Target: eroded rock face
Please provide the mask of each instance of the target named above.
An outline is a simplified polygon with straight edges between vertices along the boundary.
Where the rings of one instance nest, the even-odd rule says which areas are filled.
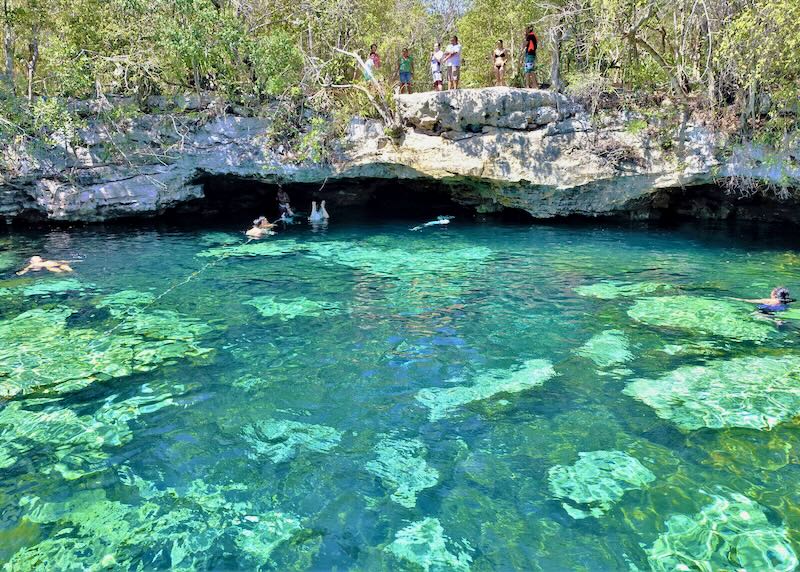
[[[354,119],[335,149],[330,164],[293,163],[268,141],[269,119],[227,115],[200,122],[195,114],[170,114],[156,106],[154,113],[129,120],[123,129],[111,130],[97,120],[90,120],[77,142],[47,150],[25,147],[0,149],[0,216],[91,221],[130,216],[158,214],[171,207],[203,197],[202,179],[209,177],[236,177],[258,181],[319,184],[362,179],[437,181],[450,188],[454,200],[484,213],[510,208],[522,209],[539,218],[574,215],[646,218],[679,199],[684,212],[697,216],[724,216],[737,214],[737,202],[716,190],[710,205],[687,192],[676,199],[677,189],[715,184],[721,177],[754,176],[781,186],[800,186],[800,167],[790,154],[777,158],[762,148],[741,147],[721,161],[723,138],[706,127],[688,124],[679,143],[666,145],[646,130],[630,129],[631,119],[625,113],[598,121],[565,96],[547,91],[493,88],[397,96],[397,105],[406,127],[398,139],[387,137],[378,122]],[[794,209],[774,208],[764,210],[785,215]]]

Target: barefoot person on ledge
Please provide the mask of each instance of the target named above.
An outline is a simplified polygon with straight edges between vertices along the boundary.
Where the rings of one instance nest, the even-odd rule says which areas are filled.
[[[29,263],[22,269],[15,274],[19,275],[23,275],[29,272],[37,272],[43,270],[47,270],[54,273],[58,273],[73,272],[73,270],[67,261],[59,260],[46,260],[38,256],[34,256],[29,259]]]

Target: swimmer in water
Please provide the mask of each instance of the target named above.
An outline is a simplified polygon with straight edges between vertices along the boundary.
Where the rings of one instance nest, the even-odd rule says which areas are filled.
[[[256,239],[276,234],[271,229],[275,227],[275,224],[270,223],[267,218],[262,216],[253,221],[253,227],[246,232],[247,238]]]
[[[448,225],[454,217],[452,216],[439,216],[436,220],[428,222],[410,229],[412,231],[418,231],[424,228],[433,226],[444,225]]]
[[[37,272],[43,270],[47,270],[54,273],[74,272],[72,268],[67,261],[59,260],[46,260],[38,256],[34,256],[29,259],[29,263],[22,269],[15,273],[18,275],[23,275],[29,272]]]
[[[320,206],[319,212],[322,217],[323,221],[327,221],[331,218],[327,211],[325,205],[326,200],[322,200]]]
[[[734,298],[737,300],[750,303],[757,304],[757,309],[763,313],[771,313],[785,311],[789,309],[789,304],[794,301],[790,296],[789,290],[785,287],[781,286],[773,289],[769,298],[761,299],[748,299]]]
[[[295,214],[292,209],[290,205],[290,198],[287,192],[279,185],[277,196],[277,200],[281,219],[291,219]]]

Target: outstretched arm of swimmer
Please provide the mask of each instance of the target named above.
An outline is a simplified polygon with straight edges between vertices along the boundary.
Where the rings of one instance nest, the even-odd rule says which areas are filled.
[[[31,268],[31,266],[30,264],[28,265],[22,269],[16,272],[16,275],[20,276],[25,274],[28,273]]]
[[[745,299],[741,298],[731,297],[733,299],[739,301],[756,304],[769,304],[774,303],[774,300],[770,299]]]

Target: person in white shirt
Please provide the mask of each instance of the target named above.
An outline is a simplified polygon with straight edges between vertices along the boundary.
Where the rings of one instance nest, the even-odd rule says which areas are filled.
[[[444,57],[444,53],[441,49],[441,46],[439,42],[435,42],[430,61],[434,88],[435,91],[442,91],[443,78],[442,73],[442,61]]]
[[[452,36],[450,45],[447,46],[442,63],[446,65],[448,70],[448,89],[458,89],[459,85],[459,76],[461,64],[461,45],[459,44],[457,36]]]

